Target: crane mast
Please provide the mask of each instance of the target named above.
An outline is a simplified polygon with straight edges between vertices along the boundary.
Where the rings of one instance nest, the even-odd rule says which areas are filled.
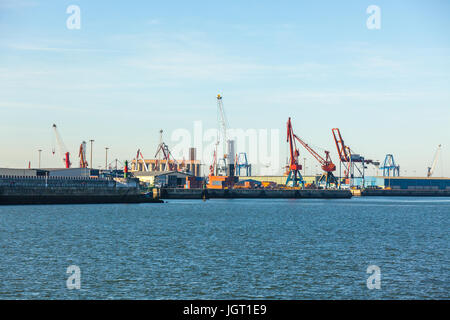
[[[295,139],[294,140],[295,135],[293,132],[291,121],[291,119],[289,116],[287,124],[287,140],[285,140],[289,143],[290,153],[289,162],[287,170],[288,176],[286,182],[287,187],[290,185],[297,188],[300,184],[304,187],[304,181],[301,175],[300,171],[303,167],[298,163],[299,151],[296,146]]]

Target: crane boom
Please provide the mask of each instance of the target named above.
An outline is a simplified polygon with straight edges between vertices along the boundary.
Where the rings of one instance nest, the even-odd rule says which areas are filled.
[[[427,177],[431,177],[433,174],[437,164],[442,145],[440,144],[439,144],[434,156],[433,160],[432,165],[431,167],[428,167]]]
[[[149,170],[147,164],[145,162],[145,158],[144,158],[142,153],[139,148],[137,151],[136,160],[136,167],[138,170],[138,166],[139,158],[141,158],[143,163],[143,166],[148,173]]]
[[[337,149],[339,157],[341,162],[350,162],[350,158],[351,156],[349,148],[345,145],[344,141],[338,128],[333,128],[332,131],[334,139]]]
[[[219,138],[220,132],[222,135],[222,139],[223,147],[224,149],[226,145],[227,139],[227,122],[223,105],[222,97],[219,93],[217,96],[217,105],[218,111],[217,115],[218,119],[219,131],[217,143],[221,142],[220,141],[220,136]],[[225,148],[223,154],[224,153],[225,155]]]
[[[336,167],[332,161],[329,154],[329,151],[325,151],[325,159],[321,156],[313,149],[306,143],[297,136],[294,134],[295,139],[300,142],[303,147],[309,151],[312,156],[320,163],[322,169],[326,172],[331,172],[336,170]]]
[[[63,159],[65,166],[65,168],[70,168],[71,164],[70,159],[70,154],[67,150],[67,148],[64,143],[60,134],[55,123],[52,127],[53,127],[55,136],[59,149],[60,153],[63,155]],[[55,154],[55,150],[53,148],[53,154]]]

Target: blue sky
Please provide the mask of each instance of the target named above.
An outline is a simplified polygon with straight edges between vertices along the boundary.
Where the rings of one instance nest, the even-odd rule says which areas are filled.
[[[205,128],[216,128],[216,94],[222,92],[230,128],[280,129],[280,162],[285,158],[285,124],[289,115],[293,120],[295,132],[309,143],[331,151],[336,160],[331,128],[339,126],[347,144],[356,152],[380,161],[388,153],[393,153],[404,174],[423,176],[431,162],[437,145],[443,143],[442,158],[435,174],[450,176],[450,26],[448,1],[279,1],[230,1],[226,2],[200,1],[129,1],[76,1],[0,0],[0,162],[0,167],[25,167],[30,161],[37,166],[37,149],[43,148],[42,166],[58,166],[63,163],[51,155],[52,134],[50,125],[57,123],[75,164],[78,145],[83,140],[94,139],[94,165],[104,165],[104,146],[110,147],[110,158],[132,159],[139,147],[148,158],[155,153],[159,129],[164,129],[170,147],[170,133],[180,128],[192,130],[194,121],[201,120]],[[381,30],[368,30],[366,8],[373,4],[381,7]],[[81,30],[69,30],[66,26],[68,5],[78,5],[81,10]]]

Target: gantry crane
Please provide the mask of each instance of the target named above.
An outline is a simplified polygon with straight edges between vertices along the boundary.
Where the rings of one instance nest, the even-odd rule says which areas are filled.
[[[304,181],[300,171],[303,167],[298,163],[299,151],[296,145],[295,138],[294,140],[295,135],[293,132],[291,121],[291,119],[289,116],[287,124],[287,142],[289,143],[290,151],[289,163],[287,167],[287,175],[286,186],[290,186],[297,187],[301,184],[304,188]]]
[[[248,154],[244,152],[240,152],[240,153],[236,155],[235,163],[236,165],[236,174],[237,176],[241,176],[241,169],[245,169],[245,175],[247,176],[251,176],[251,164],[248,163],[247,155]]]
[[[391,154],[387,154],[386,156],[382,167],[379,168],[383,170],[383,176],[385,177],[389,177],[391,176],[396,177],[400,176],[400,166],[395,164],[394,156]]]
[[[80,164],[80,168],[86,168],[88,167],[88,163],[86,159],[86,143],[87,142],[83,141],[80,146],[79,152]]]
[[[67,148],[64,143],[58,130],[56,124],[53,124],[52,129],[53,127],[54,132],[54,136],[58,145],[59,149],[59,151],[63,157],[65,168],[70,168],[71,164],[70,159],[70,154],[67,149]],[[52,153],[55,154],[55,146],[53,146]]]
[[[433,161],[431,167],[428,167],[427,173],[427,177],[432,177],[433,174],[437,164],[439,156],[441,149],[441,144],[439,144],[434,156]]]

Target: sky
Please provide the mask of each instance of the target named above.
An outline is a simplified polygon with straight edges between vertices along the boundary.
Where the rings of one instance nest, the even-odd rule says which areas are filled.
[[[0,0],[0,163],[0,167],[23,168],[38,165],[38,149],[42,149],[41,167],[61,167],[63,163],[60,155],[52,156],[53,140],[52,124],[56,123],[76,167],[80,141],[95,139],[93,151],[94,167],[105,166],[105,147],[109,147],[108,159],[131,160],[140,148],[147,159],[153,157],[159,141],[159,130],[164,129],[163,139],[180,159],[181,151],[194,144],[194,125],[200,121],[204,132],[217,127],[216,95],[222,93],[229,129],[279,132],[269,159],[265,159],[247,143],[236,146],[238,152],[247,151],[257,173],[280,175],[287,156],[286,121],[291,116],[295,133],[320,152],[330,149],[333,161],[338,162],[331,128],[339,128],[347,145],[354,151],[370,159],[382,161],[386,154],[393,154],[403,175],[424,176],[440,143],[443,149],[434,176],[450,176],[450,18],[450,1],[226,1],[78,1]],[[379,6],[380,12],[380,29],[369,29],[366,24],[371,14],[366,11],[370,5]],[[69,29],[67,23],[73,14],[67,10],[72,4],[80,8],[80,29]],[[314,173],[318,164],[304,149],[300,149],[300,158],[306,158],[306,173]],[[201,153],[206,166],[212,161],[212,151],[206,148]],[[376,169],[369,166],[367,174],[377,174]],[[191,141],[183,140],[183,136],[191,135]]]

